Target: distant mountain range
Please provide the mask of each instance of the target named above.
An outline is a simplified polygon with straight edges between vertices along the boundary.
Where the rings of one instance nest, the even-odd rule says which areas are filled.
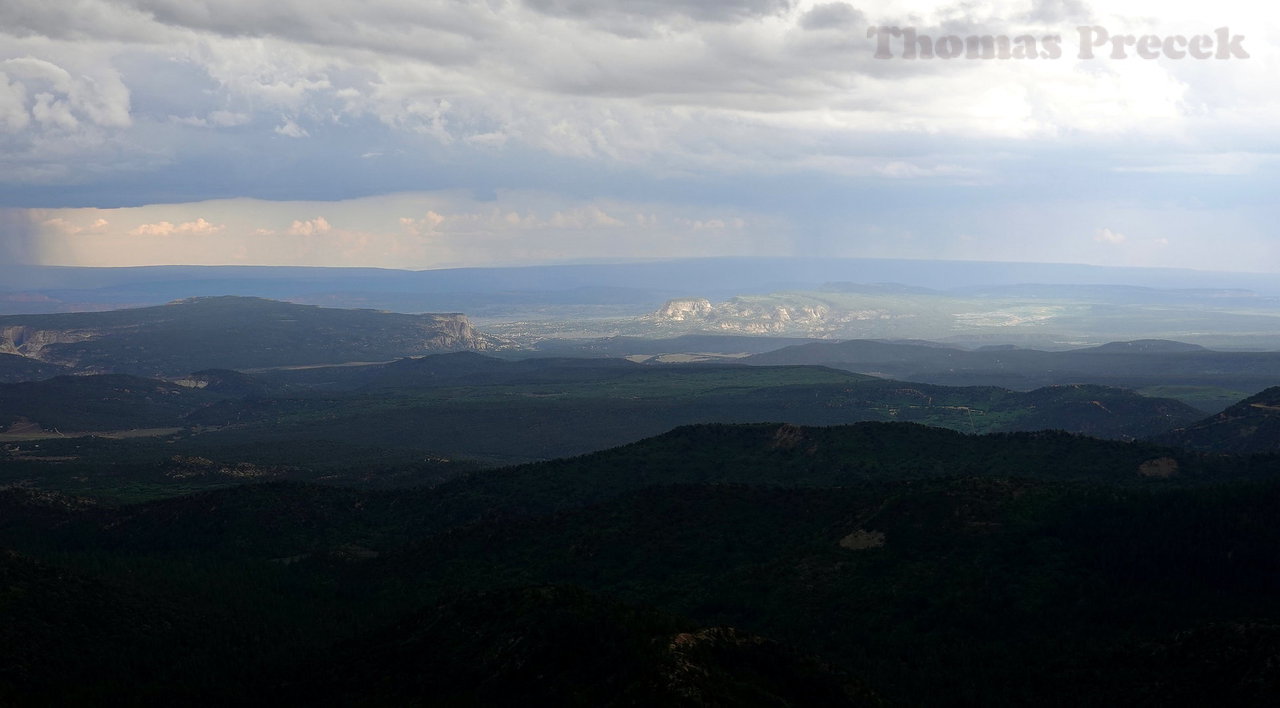
[[[648,337],[710,332],[802,337],[947,339],[966,344],[1011,343],[1060,346],[1139,337],[1185,339],[1215,346],[1280,348],[1275,326],[1280,307],[1280,287],[1267,275],[1047,264],[800,258],[709,258],[662,261],[420,271],[326,268],[219,267],[77,268],[26,266],[0,267],[0,313],[37,313],[103,310],[154,305],[191,297],[233,295],[261,297],[329,307],[368,308],[399,312],[463,312],[500,335],[526,345],[556,337],[631,335]],[[706,303],[672,318],[681,302]]]
[[[968,432],[1056,429],[1105,437],[1144,437],[1195,421],[1201,413],[1175,400],[1145,397],[1126,390],[1093,385],[1054,386],[1023,393],[992,387],[953,387],[886,380],[812,366],[769,367],[732,365],[637,364],[626,360],[584,358],[507,360],[464,352],[373,365],[287,369],[250,375],[227,371],[206,371],[180,379],[179,384],[124,375],[63,376],[36,382],[0,385],[0,425],[25,419],[47,429],[88,432],[153,427],[269,427],[343,439],[356,435],[388,445],[414,439],[419,447],[461,455],[480,453],[488,444],[514,452],[521,448],[552,457],[625,442],[687,423],[780,421],[807,424],[833,424],[864,420],[922,421]]]
[[[66,373],[119,373],[175,379],[205,369],[249,370],[389,361],[443,351],[472,350],[515,356],[626,357],[667,361],[740,361],[758,365],[821,365],[892,378],[945,385],[986,385],[1025,390],[1054,385],[1089,383],[1152,391],[1156,396],[1173,396],[1211,412],[1280,381],[1280,352],[1213,351],[1198,345],[1166,340],[1136,340],[1048,351],[1011,345],[965,347],[931,341],[891,339],[833,341],[820,339],[722,334],[687,334],[664,338],[624,336],[601,338],[523,338],[523,347],[501,336],[481,333],[461,314],[408,315],[369,310],[342,310],[230,295],[186,300],[160,306],[99,312],[0,316],[0,382],[31,380]],[[706,313],[694,307],[688,316],[701,317]],[[788,314],[777,322],[797,321]]]
[[[820,365],[894,378],[948,385],[993,385],[1023,390],[1046,386],[1084,382],[1140,389],[1151,387],[1214,387],[1225,390],[1215,396],[1203,391],[1183,391],[1191,401],[1203,402],[1203,409],[1214,412],[1241,398],[1238,392],[1252,393],[1280,382],[1280,352],[1223,352],[1174,341],[1156,340],[1128,341],[1062,351],[1046,351],[1005,346],[972,350],[926,342],[852,340],[840,342],[812,342],[749,356],[741,361],[755,365]]]
[[[720,297],[777,290],[874,288],[884,290],[879,284],[895,284],[924,292],[969,289],[1024,287],[1028,284],[1074,284],[1078,287],[1118,286],[1136,289],[1251,290],[1263,295],[1280,296],[1280,289],[1270,274],[1209,272],[1184,269],[1106,267],[1068,264],[840,258],[754,258],[732,257],[491,268],[468,268],[413,271],[384,269],[246,266],[163,266],[111,268],[17,265],[0,266],[0,292],[7,307],[56,308],[74,305],[158,304],[187,297],[235,294],[272,298],[329,297],[344,294],[352,298],[415,297],[424,302],[439,296],[550,292],[570,293],[576,290],[608,289],[617,292],[647,292],[658,300],[695,295]],[[353,302],[333,304],[360,306]]]
[[[548,343],[541,356],[475,330],[459,315],[405,315],[366,310],[339,310],[249,298],[223,297],[182,301],[170,305],[97,313],[0,317],[0,376],[16,383],[0,384],[0,439],[14,447],[0,453],[0,483],[26,483],[43,474],[63,489],[95,489],[124,474],[159,490],[181,484],[199,488],[235,483],[243,478],[314,479],[347,474],[370,455],[382,461],[359,476],[392,486],[438,480],[471,468],[579,454],[634,441],[686,424],[780,422],[821,426],[873,420],[916,422],[971,433],[1055,430],[1115,439],[1155,438],[1204,450],[1269,451],[1267,425],[1233,412],[1234,437],[1198,432],[1205,417],[1280,379],[1280,352],[1219,352],[1175,341],[1138,340],[1065,351],[1039,351],[1007,346],[964,349],[932,342],[859,340],[836,342],[805,340],[778,350],[744,355],[789,340],[696,334],[664,340],[622,337]],[[671,357],[621,359],[601,353],[718,350],[741,353],[706,356],[712,363],[666,363]],[[1244,413],[1266,414],[1265,403],[1254,400]],[[90,434],[113,438],[78,443],[71,438]],[[1185,437],[1158,437],[1185,428]]]
[[[614,337],[668,338],[686,334],[726,334],[835,339],[924,339],[969,346],[1014,344],[1054,350],[1135,338],[1173,339],[1226,349],[1280,349],[1280,289],[1269,275],[1046,264],[800,258],[712,258],[662,261],[420,271],[330,268],[216,267],[78,268],[0,265],[0,314],[102,311],[155,305],[193,297],[252,296],[325,307],[373,309],[405,313],[464,313],[488,333],[530,349],[545,340]]]
[[[468,351],[372,365],[269,370],[255,374],[207,369],[171,382],[119,374],[69,376],[0,386],[0,484],[32,485],[81,493],[127,494],[129,498],[227,486],[250,480],[318,480],[385,487],[432,484],[475,468],[585,453],[635,441],[686,424],[781,422],[833,426],[859,421],[911,421],[968,433],[1056,430],[1116,439],[1139,439],[1194,423],[1204,414],[1175,400],[1142,396],[1128,390],[1092,385],[1054,386],[1023,393],[992,387],[952,387],[880,379],[818,366],[771,367],[716,364],[640,364],[620,359],[580,358],[498,359]]]

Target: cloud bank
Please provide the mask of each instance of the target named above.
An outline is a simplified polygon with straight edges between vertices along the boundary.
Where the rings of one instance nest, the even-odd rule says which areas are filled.
[[[1102,6],[1071,0],[1002,0],[980,3],[903,0],[872,4],[778,0],[611,0],[374,0],[359,3],[334,0],[84,0],[74,3],[9,0],[0,11],[0,206],[24,209],[129,208],[240,199],[326,203],[405,193],[454,193],[480,205],[501,194],[540,192],[539,220],[563,207],[633,202],[710,224],[720,211],[751,211],[783,232],[772,251],[911,255],[917,247],[962,258],[1022,253],[1034,259],[1108,258],[1098,226],[1171,242],[1150,264],[1272,267],[1270,232],[1280,98],[1271,88],[1277,71],[1277,9],[1235,0],[1212,4],[1123,0]],[[1062,35],[1063,58],[1037,61],[876,59],[870,27],[912,27],[931,35]],[[1111,34],[1199,34],[1225,27],[1244,34],[1251,58],[1235,61],[1077,59],[1072,46],[1079,25],[1106,27]],[[256,252],[234,226],[252,215],[216,220],[187,209],[141,236],[210,236],[199,248],[224,247],[223,258]],[[575,239],[579,215],[539,226],[539,257],[610,257],[608,250]],[[5,258],[47,262],[69,257],[42,226],[35,246],[6,245]],[[1209,236],[1187,234],[1181,211],[1195,224],[1231,223],[1227,243],[1208,264],[1196,258]],[[1028,210],[1060,220],[1027,243]],[[324,211],[312,205],[293,217],[303,229]],[[481,248],[464,258],[451,246],[449,262],[498,257]],[[166,251],[172,259],[212,257],[192,244],[190,252]],[[382,226],[347,224],[347,229],[383,233]]]

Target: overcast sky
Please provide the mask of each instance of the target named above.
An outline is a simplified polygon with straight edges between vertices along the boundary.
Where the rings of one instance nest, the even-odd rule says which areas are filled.
[[[99,265],[194,263],[353,265],[412,268],[717,255],[873,256],[1039,261],[1280,272],[1278,176],[1280,8],[1251,0],[1205,2],[1040,0],[844,3],[773,0],[364,0],[3,0],[0,20],[0,262]],[[902,59],[878,59],[868,27],[914,27],[921,35],[1061,35],[1060,59]],[[1109,45],[1089,61],[1078,57],[1082,24],[1120,35],[1195,36],[1227,27],[1250,58],[1217,59],[1111,58]]]

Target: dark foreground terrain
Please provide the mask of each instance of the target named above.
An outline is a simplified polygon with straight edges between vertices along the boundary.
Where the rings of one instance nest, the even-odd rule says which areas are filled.
[[[1273,705],[1280,689],[1280,458],[1210,454],[1056,432],[974,436],[902,422],[821,428],[774,424],[693,426],[590,456],[466,474],[426,489],[380,491],[289,483],[248,485],[121,507],[27,488],[0,491],[0,656],[0,701],[22,705],[97,703],[448,705]]]

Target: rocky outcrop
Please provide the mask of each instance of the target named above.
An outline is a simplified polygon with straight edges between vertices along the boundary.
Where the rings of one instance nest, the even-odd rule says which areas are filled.
[[[475,330],[466,315],[455,313],[449,314],[427,314],[419,315],[423,320],[421,325],[423,336],[423,349],[429,351],[451,350],[487,350],[499,347],[501,343],[494,339]]]
[[[716,308],[715,313],[719,328],[728,330],[762,334],[787,332],[799,329],[806,331],[822,327],[832,320],[830,307],[819,305],[787,305],[768,303],[761,303],[735,298],[724,303]]]
[[[42,361],[48,361],[54,363],[64,363],[49,355],[46,348],[52,345],[85,342],[101,336],[102,331],[87,329],[43,329],[22,325],[0,326],[0,353],[14,354]]]
[[[785,334],[816,336],[827,336],[846,333],[852,327],[854,332],[863,324],[893,318],[889,311],[872,309],[842,310],[825,303],[798,296],[783,295],[756,297],[737,297],[715,304],[704,298],[688,298],[671,300],[644,319],[659,325],[695,325],[699,330],[752,335]]]
[[[709,300],[702,298],[670,299],[652,316],[656,319],[681,322],[698,319],[705,319],[713,313],[713,307]]]

